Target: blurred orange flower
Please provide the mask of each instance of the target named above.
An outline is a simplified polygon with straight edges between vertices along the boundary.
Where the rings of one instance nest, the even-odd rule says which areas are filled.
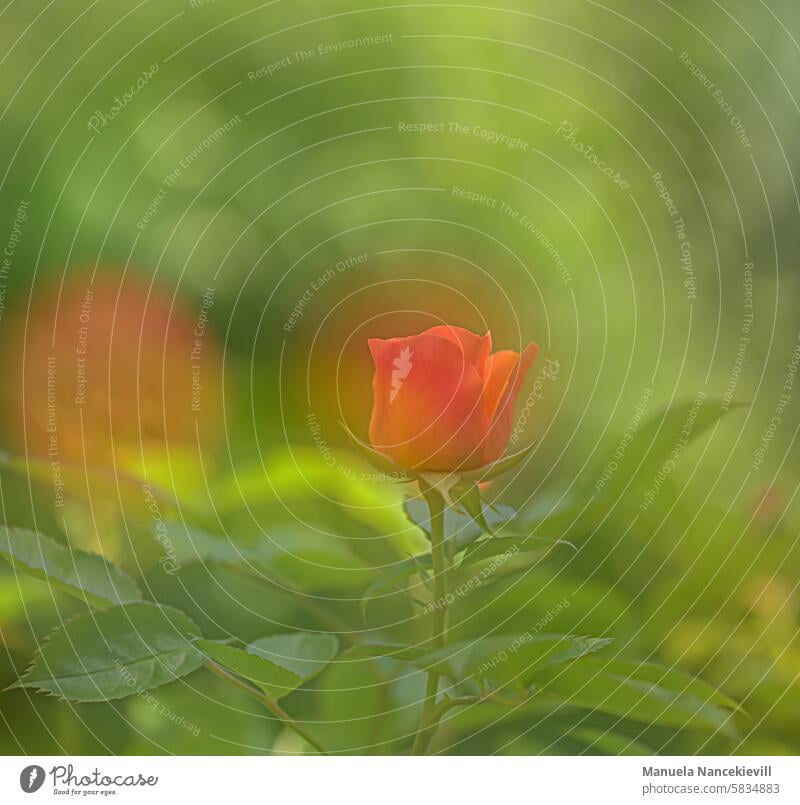
[[[198,426],[204,439],[209,437],[209,418],[217,419],[221,397],[221,353],[202,316],[202,306],[192,313],[165,289],[110,266],[101,266],[93,281],[88,271],[70,269],[62,289],[58,282],[36,293],[28,315],[19,315],[11,325],[12,365],[20,367],[20,375],[3,389],[6,429],[4,443],[30,456],[108,467],[148,445],[162,450],[169,446],[196,444]]]
[[[510,350],[492,352],[491,333],[479,336],[463,328],[445,325],[431,328],[417,335],[387,339],[369,339],[369,346],[375,367],[373,382],[373,406],[369,430],[370,440],[376,449],[403,467],[420,471],[447,472],[477,468],[500,458],[506,449],[512,432],[514,407],[523,381],[538,352],[538,346],[532,342],[520,353]]]

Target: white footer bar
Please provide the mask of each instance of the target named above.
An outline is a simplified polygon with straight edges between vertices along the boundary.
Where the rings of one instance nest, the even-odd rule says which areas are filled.
[[[328,805],[411,805],[415,803],[441,805],[490,805],[500,799],[534,803],[658,803],[800,803],[800,759],[783,757],[690,757],[684,758],[538,757],[434,757],[430,758],[348,757],[313,758],[289,757],[0,757],[0,803],[97,800],[190,805],[187,796],[234,805],[249,803],[324,803]]]

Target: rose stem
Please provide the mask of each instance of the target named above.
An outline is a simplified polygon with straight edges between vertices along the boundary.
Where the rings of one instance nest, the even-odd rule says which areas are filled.
[[[444,500],[438,492],[432,489],[423,489],[423,494],[428,505],[430,516],[434,592],[434,607],[432,621],[432,636],[431,641],[434,649],[440,648],[445,644],[446,630],[446,597],[447,593],[446,558],[444,535]],[[431,667],[428,672],[425,696],[422,715],[412,748],[412,755],[424,754],[435,726],[433,720],[436,710],[436,698],[438,690],[439,673]]]

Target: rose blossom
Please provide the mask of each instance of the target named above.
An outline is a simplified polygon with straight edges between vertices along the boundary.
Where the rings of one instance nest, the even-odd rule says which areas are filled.
[[[508,349],[492,353],[491,332],[479,336],[463,328],[445,325],[431,328],[417,335],[387,339],[369,338],[369,346],[375,366],[373,381],[373,406],[369,431],[370,440],[376,449],[403,467],[420,471],[441,472],[475,469],[500,458],[508,445],[512,429],[514,406],[523,381],[538,352],[538,346],[532,342],[520,353]]]

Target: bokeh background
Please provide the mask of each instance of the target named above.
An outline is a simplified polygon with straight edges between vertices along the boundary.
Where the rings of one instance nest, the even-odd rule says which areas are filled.
[[[2,519],[105,554],[147,578],[148,588],[189,611],[212,637],[325,627],[352,614],[355,581],[332,580],[319,568],[354,553],[362,564],[389,562],[425,545],[399,508],[404,489],[375,480],[350,454],[342,425],[365,436],[371,402],[368,338],[407,334],[444,322],[492,332],[496,346],[516,349],[534,339],[542,351],[523,392],[515,446],[537,445],[524,469],[487,493],[575,544],[511,583],[484,592],[477,616],[463,619],[462,635],[479,634],[499,621],[522,631],[564,599],[558,630],[613,637],[620,654],[654,659],[700,676],[745,705],[737,737],[658,729],[568,710],[449,722],[437,751],[528,753],[631,751],[793,753],[799,750],[798,483],[800,320],[798,316],[800,9],[792,0],[433,3],[144,0],[136,3],[12,0],[0,9],[0,332],[5,356],[0,417]],[[6,753],[251,753],[297,751],[294,737],[201,671],[188,679],[114,705],[71,705],[17,690],[0,694],[0,747]],[[339,696],[299,691],[290,703],[344,752],[370,745],[385,753],[411,718],[422,675],[390,687],[370,678],[366,663],[337,664],[315,683]],[[15,681],[44,633],[81,607],[5,566],[0,571],[0,686]],[[310,595],[308,606],[211,562],[189,562],[168,554],[187,524],[248,541],[269,538],[288,556],[281,569]],[[676,404],[694,405],[708,420],[683,447],[684,416],[666,424],[648,446],[677,458],[659,483],[663,462],[603,473],[644,420]],[[292,564],[296,545],[311,551],[317,563]]]

